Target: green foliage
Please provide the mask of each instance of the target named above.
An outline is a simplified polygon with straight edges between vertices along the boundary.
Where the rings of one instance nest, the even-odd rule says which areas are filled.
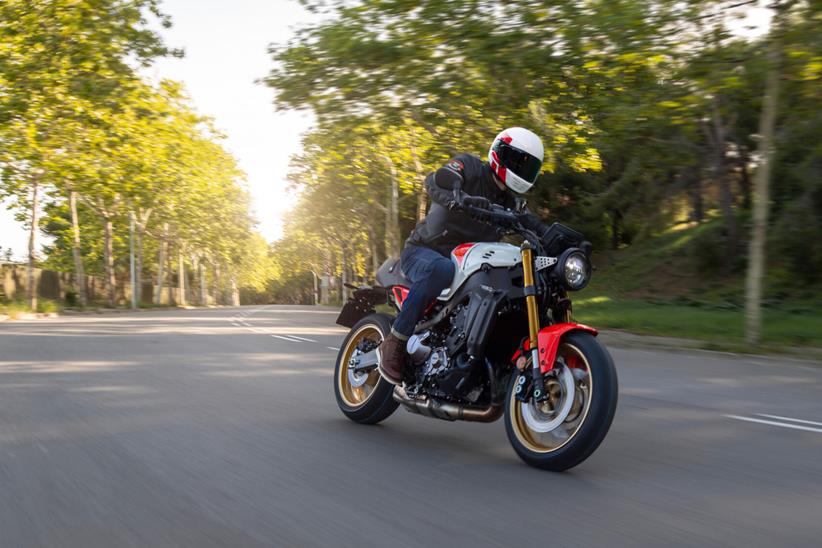
[[[650,268],[677,269],[685,279],[724,280],[744,267],[752,178],[758,165],[757,136],[767,64],[763,57],[773,36],[742,37],[730,31],[729,21],[747,8],[723,1],[671,2],[526,2],[394,2],[340,1],[304,3],[326,16],[301,30],[291,42],[271,47],[274,66],[266,82],[274,91],[277,108],[311,109],[319,123],[306,138],[304,154],[294,160],[293,182],[303,192],[286,230],[287,237],[302,240],[317,253],[301,253],[317,270],[338,275],[344,270],[340,254],[357,265],[348,275],[367,277],[409,231],[424,205],[420,186],[424,176],[456,152],[468,152],[483,156],[493,136],[504,126],[523,125],[539,132],[546,145],[545,169],[529,197],[531,208],[548,221],[559,220],[582,230],[598,249],[621,249],[649,241],[682,222],[695,221],[702,227],[688,236],[694,240]],[[818,30],[822,16],[812,1],[780,4],[787,14],[779,37],[784,56],[774,181],[773,240],[781,253],[769,256],[768,268],[801,268],[808,283],[819,273],[821,205],[815,193],[822,175],[819,157],[822,39]],[[389,210],[392,172],[400,179],[396,220]],[[334,247],[334,253],[314,245],[318,241]],[[291,252],[280,246],[274,256]]]
[[[158,273],[160,248],[169,256],[183,253],[187,267],[207,263],[207,282],[222,291],[236,282],[262,286],[259,261],[261,245],[250,212],[250,201],[235,159],[223,148],[222,139],[209,120],[195,113],[180,84],[168,81],[149,83],[138,74],[137,67],[149,65],[158,56],[181,54],[163,44],[153,27],[171,25],[155,0],[122,0],[29,2],[9,0],[0,4],[0,197],[10,197],[19,217],[31,224],[36,208],[33,189],[38,188],[45,216],[37,225],[53,238],[47,250],[46,266],[63,271],[71,270],[121,279],[127,270],[129,218],[136,219],[138,275]],[[73,219],[67,201],[71,193],[78,197],[77,219]],[[110,254],[105,244],[108,228],[112,226]],[[75,263],[74,251],[82,258]],[[79,233],[79,246],[73,239]]]
[[[56,301],[52,300],[44,299],[39,299],[37,306],[37,313],[56,313],[63,309],[62,308],[61,304]]]
[[[575,301],[574,314],[575,320],[605,328],[619,329],[638,333],[696,339],[729,345],[739,345],[739,351],[751,351],[753,348],[743,346],[744,313],[741,309],[719,309],[715,307],[690,306],[668,302],[651,302],[633,299],[613,299],[606,297],[586,297]],[[763,342],[767,345],[797,345],[822,346],[822,317],[817,310],[804,314],[782,309],[766,309],[764,317],[764,333]]]

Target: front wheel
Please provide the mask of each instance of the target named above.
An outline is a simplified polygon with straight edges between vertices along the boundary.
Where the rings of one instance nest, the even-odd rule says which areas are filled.
[[[391,328],[391,319],[388,315],[374,313],[363,318],[353,326],[343,343],[337,359],[334,376],[334,384],[335,396],[339,407],[345,416],[356,422],[364,424],[375,424],[385,419],[395,411],[399,404],[393,398],[393,386],[382,378],[376,368],[369,371],[356,372],[349,367],[352,358],[375,350],[389,333]]]
[[[615,412],[618,395],[618,384],[616,371],[610,355],[591,334],[577,331],[564,336],[557,352],[557,374],[546,379],[545,387],[549,399],[537,404],[532,398],[523,403],[515,397],[518,374],[513,374],[507,390],[505,414],[506,431],[510,442],[517,453],[526,463],[545,470],[562,471],[575,466],[590,456],[603,440],[609,429]]]

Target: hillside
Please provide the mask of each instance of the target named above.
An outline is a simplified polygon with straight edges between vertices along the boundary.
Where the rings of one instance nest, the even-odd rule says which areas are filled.
[[[659,236],[617,251],[595,254],[593,260],[597,269],[590,286],[576,297],[574,310],[577,319],[598,326],[628,330],[633,332],[701,339],[713,345],[743,349],[744,299],[744,271],[741,265],[729,274],[722,274],[718,266],[721,258],[716,247],[710,245],[714,222],[672,229]],[[805,345],[822,346],[822,287],[803,284],[790,285],[790,279],[781,269],[773,268],[767,279],[764,318],[764,348],[786,345]]]

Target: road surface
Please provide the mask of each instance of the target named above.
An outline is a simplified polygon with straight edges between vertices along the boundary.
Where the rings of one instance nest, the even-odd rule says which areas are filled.
[[[620,402],[611,432],[599,450],[584,464],[565,474],[546,473],[525,466],[509,447],[502,424],[448,423],[413,415],[401,409],[379,426],[352,424],[337,411],[332,389],[332,367],[345,330],[334,325],[335,311],[321,308],[271,306],[79,316],[37,321],[0,323],[0,547],[206,546],[672,546],[820,546],[822,534],[822,367],[809,363],[708,353],[612,348],[621,383]]]

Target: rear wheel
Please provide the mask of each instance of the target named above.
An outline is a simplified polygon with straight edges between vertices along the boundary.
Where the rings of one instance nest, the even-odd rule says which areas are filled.
[[[609,354],[590,333],[572,331],[563,338],[557,353],[557,374],[546,380],[545,389],[549,396],[547,401],[539,403],[533,401],[521,402],[515,396],[518,375],[513,375],[507,390],[505,417],[506,431],[510,442],[519,456],[530,465],[547,470],[562,471],[577,465],[589,457],[602,441],[609,430],[616,408],[618,393],[618,383],[615,367]]]
[[[356,372],[348,366],[354,357],[376,350],[391,330],[391,318],[383,314],[372,314],[363,318],[353,326],[343,343],[337,359],[334,377],[335,396],[339,407],[345,416],[356,422],[364,424],[374,424],[383,420],[393,413],[399,404],[393,400],[393,386],[382,378],[376,368],[370,371]]]

